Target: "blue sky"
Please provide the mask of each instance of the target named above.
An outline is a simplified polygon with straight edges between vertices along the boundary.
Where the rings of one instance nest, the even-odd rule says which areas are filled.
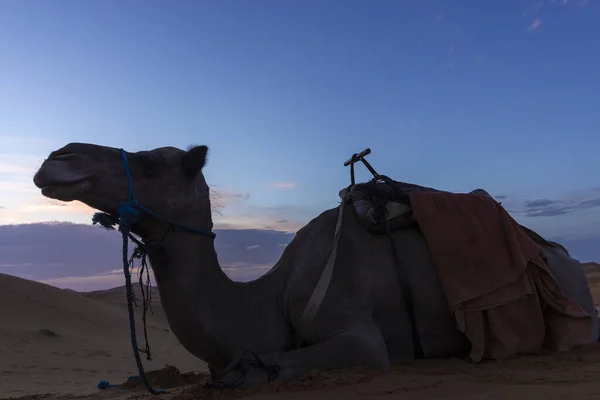
[[[572,237],[600,235],[600,183],[598,178],[600,138],[600,2],[592,0],[494,1],[315,1],[105,1],[101,2],[4,0],[0,5],[0,173],[0,224],[61,220],[88,223],[92,211],[77,203],[66,206],[41,198],[30,179],[48,152],[75,140],[138,150],[167,145],[207,144],[210,148],[209,163],[205,170],[208,181],[222,197],[222,215],[215,217],[219,227],[295,230],[324,209],[336,206],[338,191],[348,184],[348,172],[341,163],[353,153],[369,146],[374,152],[369,158],[378,170],[396,179],[454,191],[469,191],[481,186],[496,196],[509,196],[503,201],[515,218],[548,236]]]

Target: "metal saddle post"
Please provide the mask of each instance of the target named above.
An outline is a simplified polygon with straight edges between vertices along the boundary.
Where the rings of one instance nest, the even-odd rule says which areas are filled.
[[[367,148],[361,152],[353,154],[351,158],[344,162],[344,166],[350,166],[351,182],[351,186],[355,186],[355,174],[354,165],[359,161],[361,161],[374,177],[375,181],[382,177],[377,173],[367,160],[366,162],[365,158],[363,158],[371,153],[371,149]]]

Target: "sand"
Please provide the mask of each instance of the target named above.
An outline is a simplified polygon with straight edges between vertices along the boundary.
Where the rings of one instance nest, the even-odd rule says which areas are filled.
[[[61,393],[82,394],[94,392],[99,381],[106,380],[112,383],[122,383],[128,376],[137,374],[131,346],[124,289],[84,294],[6,275],[0,274],[0,397],[17,396],[39,393]],[[169,330],[156,295],[153,304],[155,314],[148,317],[148,332],[154,361],[143,361],[147,370],[158,369],[169,363],[176,365],[184,371],[206,371],[206,364],[188,353]],[[142,334],[142,324],[138,323],[136,330]],[[141,310],[136,309],[136,321],[141,315]],[[143,345],[143,335],[138,335],[139,339]]]
[[[359,369],[315,373],[294,382],[281,382],[246,390],[206,390],[202,385],[207,379],[206,364],[187,353],[170,331],[155,293],[153,304],[154,314],[149,316],[149,332],[153,361],[142,361],[155,386],[168,389],[161,399],[187,399],[200,398],[299,399],[309,397],[313,400],[333,398],[362,399],[377,397],[408,399],[543,399],[559,399],[600,398],[600,343],[563,353],[523,357],[501,362],[488,362],[475,365],[459,359],[437,360],[421,360],[409,365],[397,366],[385,373]],[[139,383],[127,377],[137,374],[131,347],[123,288],[87,293],[78,293],[6,275],[0,275],[0,398],[84,398],[105,399],[152,398]],[[586,267],[591,288],[598,305],[600,305],[600,265],[590,263]],[[103,379],[122,386],[100,391],[95,386]],[[136,309],[138,320],[141,310]]]

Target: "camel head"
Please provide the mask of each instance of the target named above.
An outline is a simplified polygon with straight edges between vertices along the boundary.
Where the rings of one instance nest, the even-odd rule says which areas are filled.
[[[135,195],[139,203],[168,219],[185,223],[185,225],[210,223],[209,189],[202,172],[208,150],[206,146],[195,146],[186,151],[172,147],[163,147],[152,150],[127,153]],[[115,148],[91,144],[71,143],[51,153],[34,176],[34,183],[46,197],[66,202],[78,200],[96,209],[115,215],[121,203],[129,198],[128,180],[124,163],[119,149]]]

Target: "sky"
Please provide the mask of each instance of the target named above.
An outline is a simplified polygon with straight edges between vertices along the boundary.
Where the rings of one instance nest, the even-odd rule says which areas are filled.
[[[235,235],[247,235],[236,260],[226,261],[234,276],[244,280],[250,275],[235,266],[259,269],[276,261],[290,235],[325,209],[337,206],[339,190],[349,184],[348,170],[341,164],[353,153],[369,147],[373,152],[368,158],[377,170],[395,179],[457,192],[483,188],[501,200],[514,218],[545,236],[573,243],[583,258],[600,260],[594,239],[600,240],[600,112],[600,0],[402,1],[309,0],[305,1],[105,1],[101,2],[5,0],[0,3],[0,103],[0,229],[16,236],[20,223],[36,229],[80,229],[76,224],[39,224],[55,221],[89,225],[93,211],[80,203],[60,203],[43,198],[32,182],[32,176],[49,152],[71,142],[88,142],[138,151],[167,145],[184,148],[191,144],[209,145],[209,161],[203,172],[220,200],[220,213],[214,217],[217,229],[231,233],[217,237],[217,246],[230,246]],[[70,278],[40,261],[19,261],[14,249],[0,243],[0,271],[46,280]],[[259,243],[266,231],[283,237],[267,251]],[[35,233],[21,225],[19,239],[32,244]],[[359,168],[358,180],[369,179],[367,172]],[[261,262],[246,265],[255,256]],[[105,272],[119,267],[106,264]]]

